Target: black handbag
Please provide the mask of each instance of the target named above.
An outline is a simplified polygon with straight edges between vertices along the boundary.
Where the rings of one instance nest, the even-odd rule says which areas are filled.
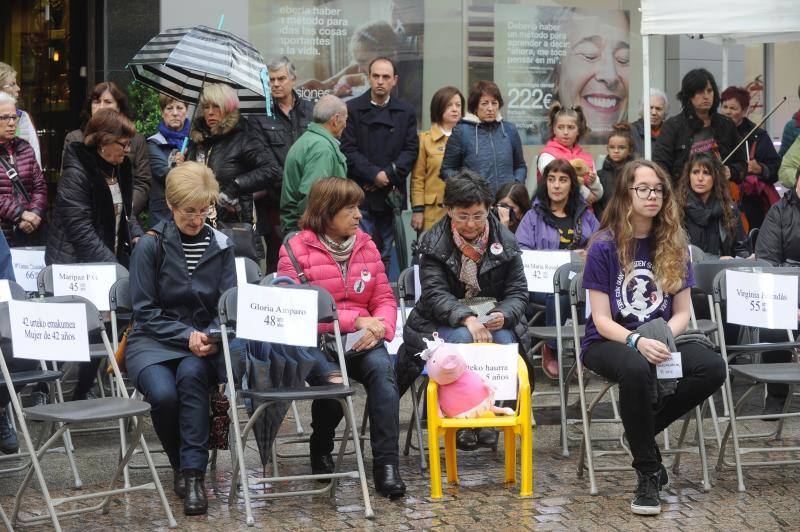
[[[320,333],[318,343],[319,347],[330,361],[337,363],[339,362],[337,347],[334,333]],[[310,284],[304,272],[300,266],[288,242],[284,242],[283,246],[296,272],[301,284]],[[345,352],[345,358],[348,359],[360,356],[366,354],[369,350],[363,350],[359,351],[353,350]]]
[[[256,233],[252,224],[244,222],[217,222],[217,230],[229,237],[232,241],[234,245],[234,252],[237,257],[247,257],[255,261],[259,261],[262,257],[256,245],[256,239],[260,238]]]

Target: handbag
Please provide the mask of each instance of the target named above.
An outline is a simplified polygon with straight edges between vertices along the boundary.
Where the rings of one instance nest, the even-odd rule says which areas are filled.
[[[339,362],[335,336],[333,333],[320,333],[318,342],[319,349],[325,354],[329,361],[337,363]],[[301,284],[310,284],[305,273],[300,266],[288,242],[284,242],[283,246],[296,272]],[[344,353],[346,359],[357,357],[366,354],[368,350],[355,351],[351,350]]]
[[[228,413],[230,408],[230,404],[227,397],[222,390],[224,387],[224,384],[213,389],[209,399],[210,420],[209,449],[214,450],[228,450],[229,446],[229,434],[230,418]]]
[[[256,238],[259,238],[255,232],[252,224],[245,222],[217,222],[217,230],[229,237],[232,241],[234,245],[234,252],[237,257],[248,257],[255,261],[259,261],[262,257],[256,246]]]

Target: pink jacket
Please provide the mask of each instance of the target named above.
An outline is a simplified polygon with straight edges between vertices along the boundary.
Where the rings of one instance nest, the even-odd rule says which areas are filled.
[[[342,334],[356,331],[355,322],[358,317],[384,317],[385,340],[390,341],[394,338],[397,314],[397,306],[392,289],[389,283],[379,251],[369,235],[359,229],[348,267],[346,281],[344,280],[340,269],[313,231],[303,230],[290,240],[289,244],[309,282],[324,288],[333,295],[337,307]],[[287,276],[299,282],[297,273],[285,249],[281,246],[277,274],[283,276]],[[331,332],[332,324],[320,324],[319,328],[320,332]],[[364,288],[359,294],[356,289],[357,285]]]
[[[577,143],[573,145],[572,149],[564,147],[554,139],[550,139],[540,153],[546,153],[551,155],[558,159],[564,159],[568,161],[578,158],[584,159],[590,169],[594,169],[594,162],[592,156],[586,152],[582,150],[581,146]],[[537,180],[541,178],[541,174],[537,169]]]

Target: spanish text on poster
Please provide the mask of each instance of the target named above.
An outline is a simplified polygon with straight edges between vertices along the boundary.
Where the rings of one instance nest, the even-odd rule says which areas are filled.
[[[11,248],[12,261],[16,282],[22,286],[28,292],[37,292],[37,278],[38,274],[45,266],[45,249]]]
[[[109,298],[109,290],[116,280],[116,266],[112,264],[93,265],[76,265],[53,265],[53,292],[55,296],[74,295],[84,297],[93,303],[99,311],[110,311]]]
[[[726,275],[727,318],[730,323],[773,329],[796,329],[798,325],[798,280],[796,276],[727,270]]]
[[[553,293],[554,289],[553,284],[553,280],[555,272],[560,266],[571,262],[571,251],[564,251],[522,250],[522,257],[526,279],[528,284],[528,290],[532,292]]]
[[[495,400],[515,400],[517,395],[517,366],[518,348],[517,344],[451,344],[461,354],[469,368],[484,377],[495,389]]]
[[[13,353],[15,358],[42,360],[52,360],[76,362],[90,361],[85,305],[69,303],[62,304],[19,301],[10,301],[8,305],[12,335]]]
[[[317,330],[318,324],[318,295],[316,291],[252,285],[247,285],[239,289],[237,303],[237,337],[254,340],[299,346],[315,347],[319,344]]]
[[[590,144],[605,143],[614,123],[627,120],[629,77],[628,73],[630,28],[627,11],[545,6],[519,5],[499,3],[495,5],[494,60],[494,79],[505,96],[504,118],[517,125],[524,144],[545,144],[550,138],[546,122],[547,112],[552,102],[558,100],[566,107],[582,106],[590,131],[584,142]]]

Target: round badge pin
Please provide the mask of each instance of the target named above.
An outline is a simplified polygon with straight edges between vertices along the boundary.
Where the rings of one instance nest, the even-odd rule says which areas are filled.
[[[498,255],[502,253],[503,251],[503,246],[499,243],[494,243],[490,246],[490,250],[493,255]]]
[[[371,274],[368,269],[365,268],[361,273],[361,278],[365,283],[370,281],[371,279]]]
[[[355,292],[359,294],[363,292],[364,292],[365,286],[365,282],[360,279],[355,282],[354,287]]]

